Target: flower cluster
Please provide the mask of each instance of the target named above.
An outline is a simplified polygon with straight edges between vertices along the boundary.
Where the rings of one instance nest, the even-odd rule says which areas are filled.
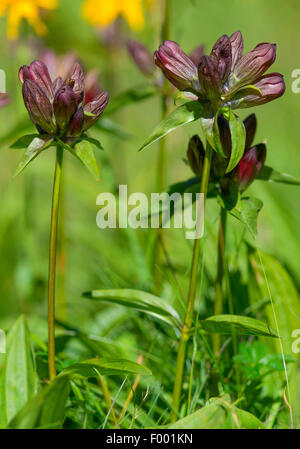
[[[94,91],[95,96],[90,96],[88,102],[86,102],[85,79],[83,69],[79,63],[75,63],[68,76],[64,81],[60,76],[52,81],[46,65],[41,61],[35,61],[28,66],[22,66],[19,72],[19,78],[23,85],[22,91],[25,105],[32,121],[36,126],[40,134],[47,134],[51,136],[62,138],[69,137],[78,137],[92,126],[97,121],[107,105],[108,101],[108,92],[103,92],[99,93],[98,90]]]
[[[241,33],[237,31],[229,37],[225,35],[218,39],[210,54],[201,56],[198,66],[190,57],[185,54],[177,43],[172,41],[165,41],[154,54],[154,60],[157,66],[161,68],[164,74],[169,80],[174,85],[181,91],[192,93],[196,99],[210,104],[215,111],[227,105],[233,109],[240,108],[245,108],[266,103],[279,97],[285,92],[285,84],[282,75],[278,73],[264,74],[274,62],[276,55],[276,44],[262,43],[258,45],[250,52],[243,56],[243,39]]]
[[[231,137],[228,122],[220,115],[218,122],[222,144],[224,150],[226,154],[226,158],[221,157],[218,153],[214,152],[212,158],[211,181],[215,182],[219,182],[221,186],[225,186],[231,181],[236,183],[240,191],[244,191],[253,181],[259,174],[264,165],[266,157],[266,144],[259,144],[252,146],[257,126],[256,116],[253,114],[244,119],[244,124],[246,131],[246,141],[244,155],[233,171],[225,175],[226,168],[231,154]],[[202,142],[196,134],[190,141],[187,153],[188,160],[191,167],[197,177],[201,178],[205,151]]]

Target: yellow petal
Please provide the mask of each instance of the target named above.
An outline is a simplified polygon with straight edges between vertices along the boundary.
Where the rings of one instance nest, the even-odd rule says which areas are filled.
[[[86,0],[82,7],[83,16],[86,21],[94,25],[98,25],[104,27],[110,25],[117,18],[121,11],[120,8],[120,0]]]
[[[142,2],[142,0],[128,0],[122,2],[123,6],[122,8],[123,12],[123,14],[128,23],[132,29],[139,30],[143,28],[145,23],[144,18]]]

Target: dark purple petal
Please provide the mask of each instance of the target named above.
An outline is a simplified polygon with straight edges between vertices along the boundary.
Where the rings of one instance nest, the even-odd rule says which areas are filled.
[[[246,131],[246,144],[245,146],[246,150],[249,149],[252,143],[253,142],[257,127],[257,122],[255,114],[251,114],[244,120],[244,124]]]
[[[184,53],[176,42],[170,41],[165,41],[163,45],[160,46],[158,51],[155,52],[154,59],[156,65],[161,68],[167,79],[181,91],[186,91],[199,92],[201,88],[198,77],[197,68],[191,59]]]
[[[73,137],[79,137],[81,134],[83,129],[84,119],[84,111],[82,107],[80,107],[74,115],[71,120],[67,134],[68,136]]]
[[[202,172],[203,164],[205,156],[205,150],[201,140],[200,139],[198,135],[194,135],[190,140],[187,153],[187,157],[191,168],[196,175],[196,176],[200,177],[202,176]]]
[[[230,72],[232,63],[231,48],[231,43],[229,37],[226,35],[222,35],[218,40],[214,46],[211,52],[210,56],[215,59],[217,68],[219,75],[220,79],[225,82]]]
[[[85,131],[89,128],[98,120],[100,116],[103,112],[107,105],[109,100],[109,96],[108,92],[103,92],[97,97],[92,101],[84,106],[84,112],[86,113],[84,119],[84,124],[83,131]]]
[[[242,58],[243,52],[243,40],[242,35],[240,31],[236,31],[238,32],[233,33],[230,38],[231,47],[232,61],[232,69],[233,69],[238,61]]]
[[[221,142],[224,153],[227,157],[230,157],[232,145],[230,128],[228,122],[221,114],[218,118],[218,125],[220,137]],[[228,161],[225,160],[225,161],[228,166]],[[224,161],[224,159],[222,156],[222,160]]]
[[[77,109],[77,102],[75,94],[72,89],[69,85],[65,85],[56,92],[53,105],[54,112],[57,124],[60,130],[64,130],[67,125]]]
[[[285,84],[284,79],[282,75],[278,73],[272,73],[262,77],[259,81],[254,84],[254,86],[260,89],[262,95],[247,95],[242,99],[239,108],[246,108],[250,107],[264,104],[278,98],[284,94],[285,90]]]
[[[55,79],[53,83],[53,86],[54,96],[58,90],[64,85],[64,82],[62,78],[60,77],[59,77]]]
[[[99,74],[97,70],[93,70],[88,73],[87,74],[85,78],[85,94],[84,103],[86,104],[90,102],[99,95],[100,95],[102,91],[101,88],[99,81]]]
[[[29,79],[26,79],[23,84],[22,92],[25,105],[30,115],[32,122],[41,128],[42,128],[45,133],[51,134],[55,133],[56,129],[53,118],[53,112],[51,103],[46,95],[39,87],[36,83]]]
[[[42,61],[37,61],[32,62],[29,66],[24,66],[20,68],[19,73],[19,78],[22,83],[26,80],[30,80],[34,81],[50,100],[52,100],[54,94],[53,90],[52,83],[47,67]]]
[[[204,55],[204,45],[199,45],[190,53],[189,57],[196,66],[197,68],[198,66],[202,56]]]
[[[75,63],[70,73],[68,83],[73,82],[74,82],[73,86],[73,90],[75,94],[78,104],[82,103],[84,96],[85,83],[84,82],[84,72],[82,67],[79,63]]]
[[[203,90],[208,99],[212,101],[216,101],[220,98],[222,81],[219,74],[217,62],[215,58],[211,56],[203,56],[201,59],[198,67],[199,79]]]
[[[236,172],[238,177],[239,189],[244,191],[249,185],[258,175],[264,165],[266,157],[266,147],[263,143],[253,147],[246,152],[236,168]]]
[[[128,41],[127,48],[129,53],[132,59],[136,65],[139,69],[144,75],[149,76],[153,75],[155,68],[152,55],[148,49],[144,45],[139,42],[135,40]]]
[[[274,62],[276,57],[276,44],[262,43],[255,47],[252,51],[248,53],[239,60],[235,66],[233,71],[233,75],[230,80],[231,87],[237,86],[240,87],[255,83],[269,68]]]

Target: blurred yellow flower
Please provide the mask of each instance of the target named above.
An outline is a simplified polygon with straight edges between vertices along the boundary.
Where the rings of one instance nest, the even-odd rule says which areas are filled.
[[[131,28],[137,30],[142,29],[145,22],[143,10],[143,4],[142,0],[85,0],[82,7],[83,16],[85,20],[95,26],[106,27],[113,23],[117,18],[119,16],[123,16]]]
[[[0,0],[0,16],[7,14],[7,35],[9,39],[17,39],[19,27],[22,19],[26,19],[28,22],[34,29],[37,34],[42,36],[47,32],[47,28],[40,18],[40,9],[52,10],[58,7],[58,0]]]

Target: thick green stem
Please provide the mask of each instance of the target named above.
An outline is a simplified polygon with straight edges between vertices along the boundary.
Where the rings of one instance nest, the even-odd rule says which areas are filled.
[[[49,262],[48,291],[48,354],[49,376],[51,382],[56,376],[55,353],[55,287],[56,265],[57,235],[58,218],[60,194],[63,157],[63,148],[58,145],[56,155],[56,161],[54,178],[52,200],[51,224],[50,227],[50,239]]]
[[[214,306],[214,315],[222,314],[223,308],[223,283],[225,268],[224,264],[225,258],[225,243],[226,225],[227,213],[225,208],[221,208],[220,215],[219,231],[218,240],[218,266],[217,270],[216,291],[216,296]],[[215,356],[216,356],[220,349],[220,334],[214,334],[212,339],[213,343],[213,347]]]
[[[186,350],[193,322],[194,308],[196,293],[198,269],[200,250],[200,240],[198,237],[194,242],[189,290],[187,302],[187,310],[183,327],[181,333],[177,357],[176,374],[173,393],[173,406],[172,421],[175,422],[178,416],[182,386],[183,375],[186,357]],[[211,166],[212,148],[208,143],[207,146],[203,168],[200,193],[204,195],[204,201],[206,201],[207,191]]]

